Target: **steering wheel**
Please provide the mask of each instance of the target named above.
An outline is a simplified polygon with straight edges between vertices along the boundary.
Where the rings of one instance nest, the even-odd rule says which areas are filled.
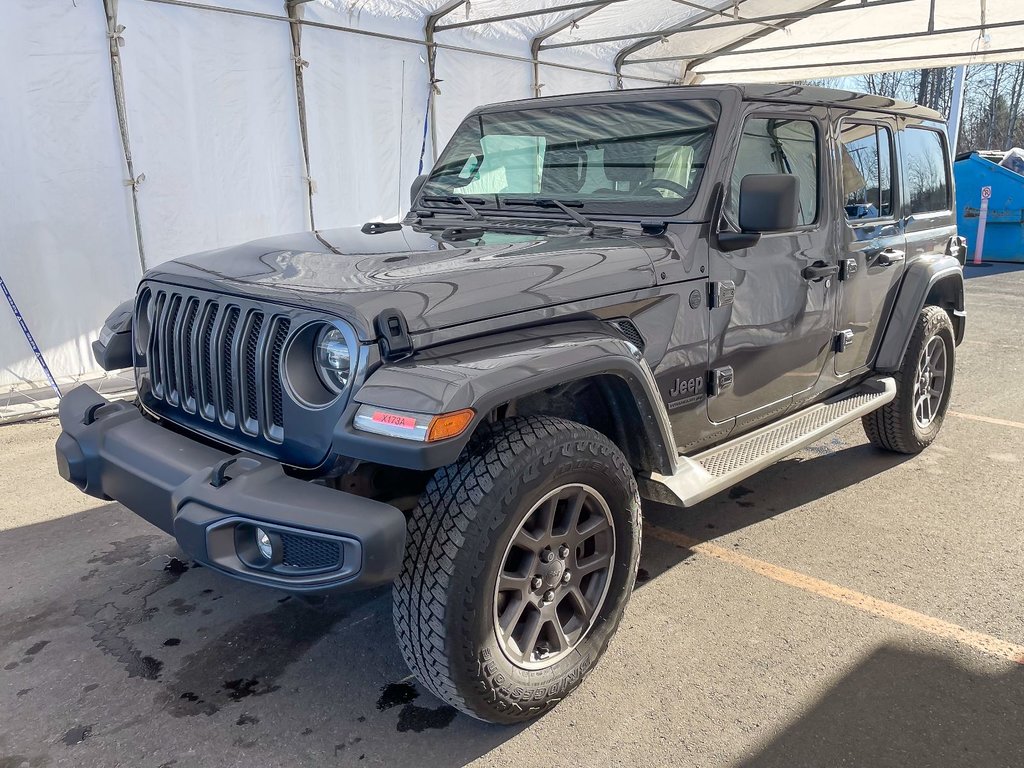
[[[683,198],[687,197],[689,190],[681,184],[668,179],[658,178],[652,178],[641,182],[632,194],[637,195],[649,189],[663,189],[673,192]]]

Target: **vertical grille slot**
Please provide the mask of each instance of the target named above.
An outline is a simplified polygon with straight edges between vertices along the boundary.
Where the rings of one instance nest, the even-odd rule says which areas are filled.
[[[242,425],[244,430],[254,435],[259,433],[259,417],[260,381],[258,361],[258,353],[261,337],[261,332],[264,322],[264,315],[259,312],[253,312],[248,319],[244,340],[244,382],[243,393],[244,407]]]
[[[235,346],[235,336],[241,309],[232,306],[228,311],[228,318],[222,343],[220,349],[223,371],[222,387],[224,406],[222,412],[222,421],[225,425],[233,428],[236,422],[235,413],[235,394],[236,385],[235,378],[237,373],[233,351]]]
[[[165,389],[164,399],[173,406],[178,406],[180,402],[178,384],[178,367],[180,360],[179,350],[177,345],[178,337],[176,324],[182,300],[181,295],[173,295],[169,299],[162,329],[163,369]]]
[[[184,312],[184,317],[181,327],[181,345],[179,350],[181,362],[182,377],[181,384],[181,398],[182,406],[188,413],[196,413],[197,389],[195,378],[196,369],[195,346],[193,334],[195,330],[196,318],[200,308],[200,301],[196,298],[192,298],[187,301]]]
[[[281,318],[277,322],[269,357],[269,372],[268,379],[270,384],[271,398],[271,430],[283,428],[283,400],[281,370],[282,355],[290,327],[290,321],[286,318]]]
[[[161,291],[155,294],[151,300],[154,308],[151,335],[147,356],[149,363],[153,394],[157,399],[163,399],[165,390],[164,385],[163,359],[164,352],[162,342],[163,335],[160,331],[167,297],[165,293]]]
[[[214,378],[215,361],[213,357],[213,347],[212,343],[220,306],[213,302],[208,302],[205,307],[199,333],[199,379],[198,406],[200,414],[208,421],[213,421],[216,416],[216,385]]]

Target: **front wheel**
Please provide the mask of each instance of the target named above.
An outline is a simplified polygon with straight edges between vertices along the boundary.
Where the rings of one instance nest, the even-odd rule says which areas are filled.
[[[404,658],[423,686],[465,713],[489,722],[515,723],[540,715],[571,692],[600,658],[619,623],[635,579],[640,549],[640,504],[633,472],[616,446],[600,433],[574,422],[549,417],[525,417],[483,426],[456,462],[437,471],[412,515],[403,569],[394,586],[394,623]]]
[[[863,417],[862,421],[868,438],[875,446],[894,452],[909,454],[919,453],[935,439],[941,427],[948,405],[953,382],[955,346],[952,323],[946,311],[936,306],[926,306],[920,314],[900,368],[896,374],[897,392],[896,398],[881,408]]]

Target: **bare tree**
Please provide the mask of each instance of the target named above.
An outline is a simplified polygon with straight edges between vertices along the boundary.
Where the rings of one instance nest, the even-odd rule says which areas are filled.
[[[990,149],[1004,150],[1024,144],[1024,61],[968,66],[965,76],[965,90],[958,148],[962,152]],[[829,78],[812,82],[817,85],[850,89],[921,104],[932,108],[944,115],[948,114],[952,100],[953,68],[875,73],[852,77]]]

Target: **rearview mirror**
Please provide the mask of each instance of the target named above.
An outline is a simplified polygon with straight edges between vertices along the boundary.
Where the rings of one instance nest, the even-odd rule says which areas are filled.
[[[410,205],[415,201],[423,185],[429,176],[426,174],[421,174],[416,177],[411,184],[410,189]]]
[[[743,177],[740,186],[738,217],[741,231],[749,233],[760,233],[786,231],[795,229],[799,222],[799,178],[791,174],[752,174]]]

